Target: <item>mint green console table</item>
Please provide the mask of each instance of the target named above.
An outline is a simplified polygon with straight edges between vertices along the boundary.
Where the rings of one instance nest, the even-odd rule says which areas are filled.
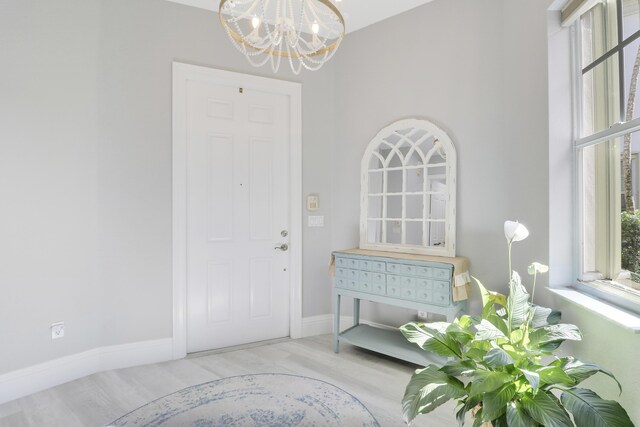
[[[362,300],[444,315],[449,322],[466,311],[466,300],[453,301],[460,298],[460,288],[454,292],[453,284],[455,275],[468,276],[468,261],[464,258],[449,258],[358,250],[349,250],[333,252],[334,285],[333,289],[334,331],[334,351],[338,354],[340,342],[346,342],[356,346],[421,365],[432,363],[442,363],[446,360],[422,350],[407,341],[397,329],[384,329],[360,323],[360,304]],[[340,308],[342,297],[349,297],[353,299],[353,325],[344,331],[340,330]],[[469,286],[465,284],[462,296],[465,297]]]

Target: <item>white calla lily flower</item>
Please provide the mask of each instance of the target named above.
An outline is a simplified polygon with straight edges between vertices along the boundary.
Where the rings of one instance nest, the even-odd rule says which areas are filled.
[[[528,237],[529,233],[528,229],[523,225],[516,221],[505,221],[504,226],[504,231],[506,239],[510,243],[520,241],[525,239]]]
[[[528,268],[528,271],[529,275],[542,274],[546,273],[549,271],[549,267],[546,265],[537,262],[533,262]]]

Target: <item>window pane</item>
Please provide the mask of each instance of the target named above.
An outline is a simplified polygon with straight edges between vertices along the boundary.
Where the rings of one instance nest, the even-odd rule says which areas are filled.
[[[402,216],[402,211],[403,195],[387,195],[386,198],[387,207],[386,214],[386,218],[391,218],[400,219]]]
[[[598,214],[598,200],[606,197],[606,193],[602,190],[598,191],[596,159],[597,146],[592,146],[584,149],[582,155],[582,167],[583,171],[582,188],[582,226],[583,240],[582,279],[587,280],[599,278],[604,278],[604,275],[597,276],[598,270],[596,265],[597,235],[596,229],[599,221],[602,222],[603,216]],[[599,204],[604,207],[608,207],[608,202],[605,201]],[[605,180],[600,187],[604,189]],[[608,237],[604,237],[605,243]]]
[[[407,195],[405,200],[406,218],[411,219],[418,219],[422,220],[424,215],[423,208],[424,195]]]
[[[395,244],[401,244],[402,226],[401,228],[402,222],[400,221],[385,221],[386,225],[386,243]]]
[[[369,175],[369,183],[368,181],[369,194],[381,194],[383,191],[383,182],[384,172],[380,171],[372,172],[370,170]]]
[[[368,243],[378,243],[382,242],[382,231],[383,221],[373,221],[369,220],[368,223],[368,230],[367,239]]]
[[[620,121],[620,108],[618,62],[618,54],[614,54],[609,58],[592,69],[583,75],[583,117],[582,136],[586,136],[603,130]]]
[[[608,0],[605,2],[599,3],[581,17],[582,64],[582,68],[586,67],[618,44],[616,9],[616,0]]]
[[[428,222],[428,232],[429,246],[444,246],[445,242],[445,222]]]
[[[407,221],[406,224],[406,244],[413,245],[423,245],[423,221],[415,222],[417,221]]]
[[[640,0],[623,0],[623,40],[629,37],[640,29],[640,15],[639,10]]]
[[[367,212],[368,218],[382,218],[383,210],[383,206],[382,202],[383,200],[383,196],[368,196],[368,203]]]
[[[403,189],[404,170],[393,170],[387,172],[387,193],[402,193]]]
[[[628,121],[632,119],[640,116],[640,95],[638,91],[640,87],[638,80],[640,68],[635,67],[636,61],[640,67],[640,39],[637,39],[624,48],[624,96],[625,114],[624,121]],[[631,100],[629,96],[632,86],[635,86],[634,96]]]
[[[640,150],[640,132],[636,132],[625,138],[620,138],[620,193],[621,197],[619,222],[621,235],[620,242],[620,272],[614,280],[622,285],[636,290],[640,290],[640,213],[638,209],[638,189],[640,185],[638,165],[638,158]],[[625,145],[629,150],[625,156]],[[626,196],[629,189],[629,197]]]

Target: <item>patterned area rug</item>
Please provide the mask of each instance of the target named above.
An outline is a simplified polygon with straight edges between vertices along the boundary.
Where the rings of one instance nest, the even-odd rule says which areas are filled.
[[[113,422],[108,426],[172,426],[215,427],[219,426],[234,427],[277,427],[312,426],[379,427],[378,422],[358,399],[341,389],[323,381],[299,376],[279,374],[257,374],[226,378],[190,387],[156,400],[137,409]]]

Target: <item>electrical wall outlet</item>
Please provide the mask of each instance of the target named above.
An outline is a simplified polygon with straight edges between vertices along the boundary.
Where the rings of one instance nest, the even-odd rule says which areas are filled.
[[[58,323],[53,323],[50,328],[51,330],[51,336],[52,340],[63,338],[65,334],[65,326],[64,322],[56,322]]]
[[[417,318],[422,321],[427,321],[428,319],[428,313],[425,311],[418,311]]]

